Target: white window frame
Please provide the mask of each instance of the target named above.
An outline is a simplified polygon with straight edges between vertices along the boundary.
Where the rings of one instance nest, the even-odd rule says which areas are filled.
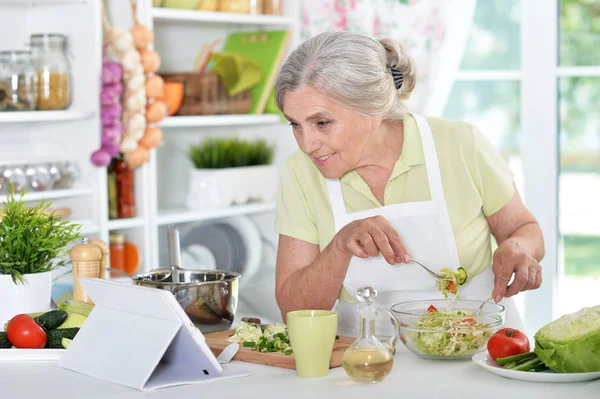
[[[558,56],[558,18],[559,0],[523,0],[521,4],[521,100],[522,152],[526,204],[538,220],[544,236],[546,252],[542,262],[543,272],[543,283],[540,289],[526,293],[524,322],[526,331],[532,333],[555,318],[558,263],[558,177],[559,169],[557,66]]]

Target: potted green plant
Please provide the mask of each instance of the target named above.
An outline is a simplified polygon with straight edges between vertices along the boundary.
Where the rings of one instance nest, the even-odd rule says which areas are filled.
[[[218,208],[247,203],[252,201],[261,202],[270,202],[275,199],[277,187],[278,169],[272,164],[274,147],[263,140],[256,140],[252,141],[236,138],[209,138],[197,145],[190,146],[188,155],[194,166],[190,173],[189,187],[186,204],[189,209],[205,209]]]
[[[38,312],[49,310],[51,298],[52,270],[65,265],[69,262],[67,245],[80,237],[81,225],[62,220],[49,210],[51,203],[44,201],[34,206],[27,206],[23,193],[17,199],[13,191],[7,195],[4,207],[0,212],[0,320],[2,324],[17,314]]]

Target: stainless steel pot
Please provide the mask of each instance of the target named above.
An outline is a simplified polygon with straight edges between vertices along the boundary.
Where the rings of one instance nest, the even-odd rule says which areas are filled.
[[[172,269],[156,269],[148,273],[135,275],[132,279],[134,284],[162,289],[170,290],[189,317],[203,333],[227,330],[232,324],[235,316],[238,303],[238,295],[240,274],[233,272],[213,270],[194,270],[178,269],[177,276],[179,280],[173,281]]]

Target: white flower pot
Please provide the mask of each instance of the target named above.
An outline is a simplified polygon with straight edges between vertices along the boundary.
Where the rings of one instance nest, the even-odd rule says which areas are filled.
[[[189,210],[201,210],[214,209],[243,204],[253,201],[266,202],[272,202],[276,199],[279,173],[278,167],[271,165],[218,169],[191,169],[189,176],[189,184],[186,205]]]
[[[52,271],[40,273],[28,274],[23,275],[23,283],[20,282],[14,283],[10,275],[0,275],[0,331],[3,330],[4,323],[9,320],[17,314],[26,313],[42,312],[50,310],[51,291],[52,283]]]

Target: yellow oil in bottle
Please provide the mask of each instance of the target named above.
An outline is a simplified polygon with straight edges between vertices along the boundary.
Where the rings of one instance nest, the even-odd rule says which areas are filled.
[[[350,378],[356,381],[361,382],[373,383],[381,381],[389,374],[393,366],[393,356],[389,351],[379,348],[350,348],[345,351],[342,360],[342,366]]]

